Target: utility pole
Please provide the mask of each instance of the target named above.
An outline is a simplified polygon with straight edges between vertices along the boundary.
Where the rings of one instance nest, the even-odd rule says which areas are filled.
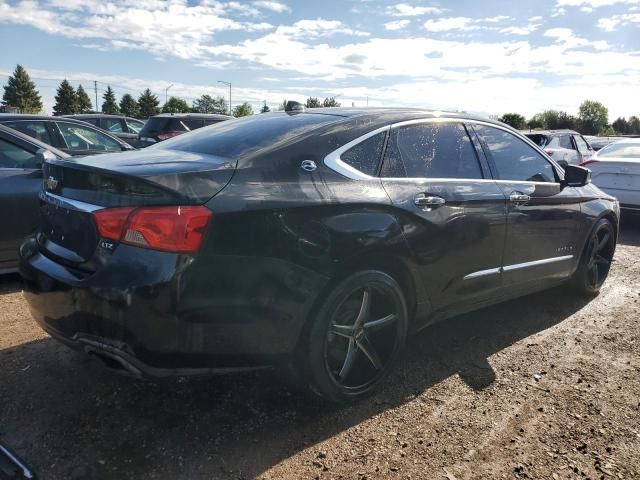
[[[168,90],[174,85],[172,84],[165,88],[165,105],[167,104],[168,100]]]
[[[97,81],[94,80],[95,101],[96,109],[96,110],[94,111],[99,112],[98,99],[98,94]]]
[[[218,83],[221,83],[225,85],[228,85],[229,89],[229,115],[232,115],[232,103],[231,90],[232,86],[231,82],[229,82],[218,80]]]

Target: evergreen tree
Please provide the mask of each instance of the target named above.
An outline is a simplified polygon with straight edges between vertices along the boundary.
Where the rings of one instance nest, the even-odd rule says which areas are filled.
[[[92,102],[90,98],[84,89],[82,85],[79,85],[76,92],[78,104],[78,110],[77,108],[78,113],[89,113],[93,112],[93,106]]]
[[[118,103],[117,105],[115,94],[109,85],[106,91],[103,96],[102,113],[109,114],[118,114],[119,112]]]
[[[263,106],[261,108],[260,113],[266,113],[270,112],[270,109],[267,104],[265,99],[264,103],[263,101]]]
[[[18,64],[15,69],[13,75],[9,77],[7,84],[4,87],[3,101],[10,107],[16,107],[20,113],[39,113],[42,109],[42,103],[41,98],[34,84],[26,71],[22,66]]]
[[[138,100],[139,109],[139,114],[141,118],[147,118],[151,116],[157,115],[159,112],[159,101],[157,97],[147,88],[140,96]]]
[[[306,105],[305,103],[306,108],[317,108],[322,106],[322,105],[319,99],[315,97],[309,97],[306,101]]]
[[[220,96],[214,98],[209,95],[204,94],[199,98],[194,101],[192,107],[192,111],[196,113],[215,114],[228,114],[228,108],[226,102],[224,98]]]
[[[339,107],[342,105],[333,97],[328,97],[330,98],[325,98],[322,105],[324,107]]]
[[[131,117],[135,117],[139,116],[140,110],[139,106],[133,96],[127,93],[127,94],[123,95],[119,104],[120,111],[123,115]]]
[[[515,129],[520,130],[524,129],[526,126],[526,121],[525,117],[517,113],[505,113],[497,120],[499,121],[508,125],[509,125]]]
[[[78,98],[76,92],[69,82],[65,78],[59,85],[55,98],[55,104],[53,108],[54,115],[66,115],[78,113]]]
[[[173,96],[172,95],[162,109],[162,113],[188,113],[190,110],[189,106],[186,101],[177,97]]]

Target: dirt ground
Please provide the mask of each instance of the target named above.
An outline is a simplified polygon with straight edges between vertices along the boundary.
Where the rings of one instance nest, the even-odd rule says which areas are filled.
[[[591,301],[575,297],[564,287],[452,319],[421,332],[412,339],[405,357],[380,393],[358,405],[341,408],[313,405],[270,372],[154,383],[137,381],[108,372],[102,366],[46,337],[29,317],[17,277],[0,278],[0,442],[10,446],[44,479],[375,479],[477,479],[520,478],[545,479],[640,479],[640,221],[625,222],[613,270],[600,295]]]

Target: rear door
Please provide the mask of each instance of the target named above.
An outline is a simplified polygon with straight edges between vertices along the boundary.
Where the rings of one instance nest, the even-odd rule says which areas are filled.
[[[482,124],[475,124],[474,129],[481,141],[497,182],[508,201],[507,227],[503,266],[505,286],[521,285],[545,279],[565,277],[570,274],[580,252],[580,194],[576,188],[561,186],[559,174],[551,163],[537,150],[523,139],[506,129]]]
[[[0,229],[0,272],[17,267],[18,250],[20,243],[24,236],[36,228],[39,217],[39,205],[37,193],[40,189],[42,184],[42,175],[35,152],[0,132],[0,212],[2,212],[2,229]]]
[[[579,160],[577,163],[588,161],[592,157],[594,152],[583,137],[578,134],[574,134],[573,138],[578,154]]]
[[[477,149],[464,124],[458,120],[444,121],[429,120],[401,125],[391,129],[381,173],[381,181],[393,204],[399,208],[403,230],[418,263],[423,282],[427,287],[432,307],[437,310],[455,303],[474,303],[488,297],[501,287],[500,265],[502,260],[506,219],[504,194],[490,177],[489,168],[478,154]]]

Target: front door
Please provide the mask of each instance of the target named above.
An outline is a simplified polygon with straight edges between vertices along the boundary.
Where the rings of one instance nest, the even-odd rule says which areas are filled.
[[[561,187],[559,175],[553,164],[528,143],[508,130],[486,125],[478,124],[473,126],[481,141],[486,156],[489,161],[498,185],[506,198],[508,207],[506,239],[502,267],[505,286],[519,285],[546,279],[567,277],[572,271],[580,251],[579,239],[580,195],[573,187]]]
[[[400,126],[391,130],[381,173],[381,181],[393,204],[399,208],[399,219],[414,255],[433,311],[446,308],[455,303],[473,303],[488,297],[502,286],[498,267],[502,259],[505,234],[505,201],[502,193],[490,176],[488,165],[480,158],[463,122],[452,121],[427,121]]]

